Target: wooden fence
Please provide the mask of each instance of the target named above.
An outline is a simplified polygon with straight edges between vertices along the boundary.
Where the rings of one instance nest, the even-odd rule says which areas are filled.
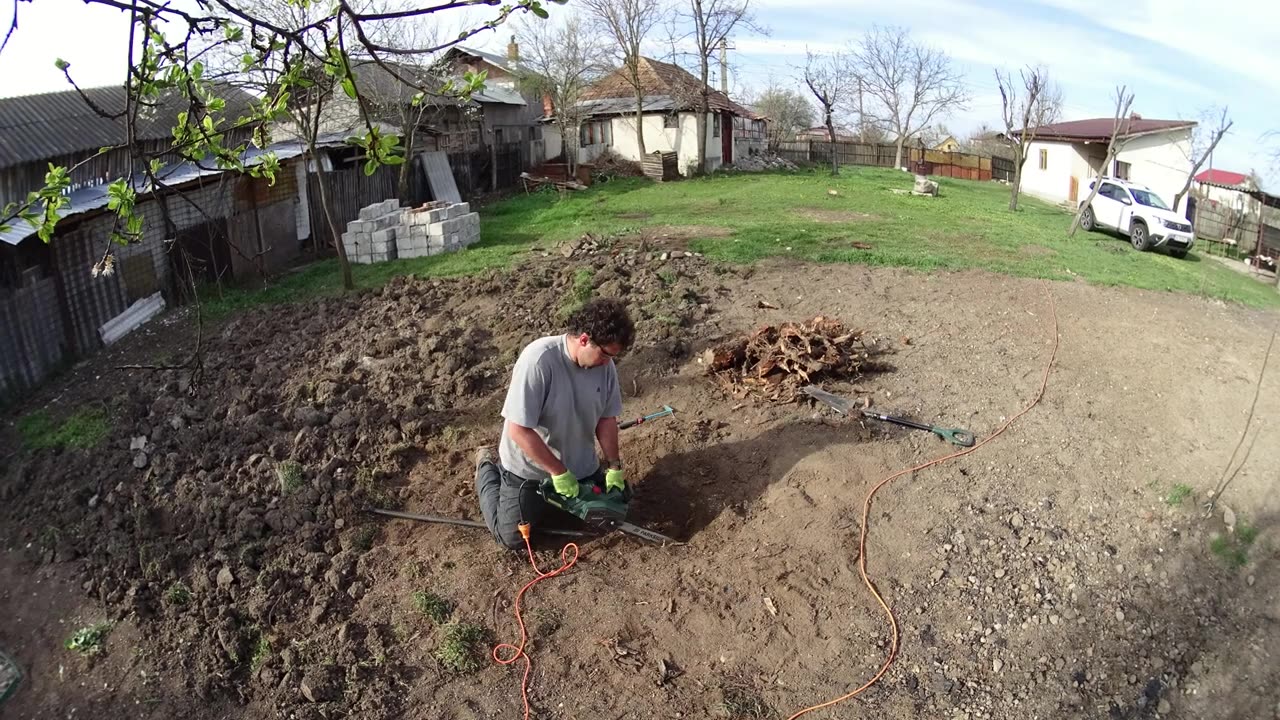
[[[902,165],[919,174],[985,181],[995,179],[1012,180],[1014,162],[1006,159],[959,152],[946,152],[907,146],[903,152]],[[841,165],[882,167],[894,167],[896,155],[895,145],[841,141],[834,142],[816,141],[777,142],[772,150],[780,156],[794,162],[830,165],[833,152]]]
[[[58,302],[56,280],[40,277],[38,268],[25,273],[23,286],[14,290],[0,290],[0,396],[13,395],[38,383],[64,362],[65,336],[62,316]]]

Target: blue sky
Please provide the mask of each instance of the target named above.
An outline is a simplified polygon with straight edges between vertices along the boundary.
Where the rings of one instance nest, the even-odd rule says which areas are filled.
[[[1214,166],[1244,172],[1252,168],[1261,172],[1272,190],[1280,188],[1280,171],[1263,145],[1265,132],[1280,128],[1280,82],[1273,42],[1280,33],[1280,3],[1263,0],[1216,0],[1207,12],[1205,3],[1180,0],[1114,2],[1110,0],[892,0],[753,0],[760,21],[773,31],[769,36],[738,36],[731,57],[733,94],[748,97],[772,82],[795,86],[806,48],[822,51],[843,48],[874,23],[907,26],[916,38],[946,50],[966,72],[973,98],[968,108],[943,122],[960,135],[984,123],[1000,125],[1000,100],[992,74],[996,66],[1012,70],[1028,64],[1045,64],[1064,90],[1066,119],[1111,115],[1113,86],[1124,82],[1136,93],[1134,110],[1149,118],[1195,119],[1209,106],[1229,104],[1236,126],[1215,155]],[[0,58],[0,96],[64,89],[65,81],[52,64],[58,56],[70,61],[76,78],[87,86],[117,82],[122,74],[121,49],[127,37],[127,24],[119,10],[86,6],[77,0],[37,0],[20,4],[20,28]],[[478,44],[496,49],[505,46],[507,31],[485,36]],[[0,22],[6,28],[13,4],[2,3]],[[570,4],[551,8],[554,15],[576,12]]]

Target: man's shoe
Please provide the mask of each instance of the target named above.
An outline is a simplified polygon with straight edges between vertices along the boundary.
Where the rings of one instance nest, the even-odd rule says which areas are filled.
[[[493,449],[487,446],[485,447],[478,448],[475,457],[475,464],[477,468],[486,463],[495,464]]]

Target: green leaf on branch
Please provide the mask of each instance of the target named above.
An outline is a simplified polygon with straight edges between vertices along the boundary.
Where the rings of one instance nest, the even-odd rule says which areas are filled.
[[[55,67],[60,71],[66,71],[70,64],[66,61],[58,57],[55,61]]]
[[[355,85],[353,81],[350,77],[346,77],[341,80],[341,86],[345,94],[352,99],[357,99],[357,94]]]

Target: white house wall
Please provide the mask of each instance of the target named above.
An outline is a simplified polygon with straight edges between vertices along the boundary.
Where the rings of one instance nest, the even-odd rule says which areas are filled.
[[[1191,169],[1191,130],[1188,129],[1139,137],[1127,141],[1117,156],[1117,161],[1131,163],[1130,180],[1149,187],[1167,203],[1171,205],[1176,194],[1185,184]],[[1181,204],[1185,207],[1185,197]]]
[[[1068,143],[1034,141],[1028,145],[1027,157],[1022,174],[1022,191],[1050,202],[1061,203],[1069,201],[1070,181],[1071,176],[1082,177],[1087,162],[1076,148]],[[1042,150],[1048,151],[1046,169],[1040,170],[1040,154]]]
[[[696,113],[679,113],[678,128],[665,128],[664,113],[645,114],[643,123],[646,153],[663,152],[676,152],[680,171],[686,175],[696,166],[698,151]],[[637,141],[634,116],[615,117],[612,122],[613,151],[622,157],[637,162],[641,160]],[[721,122],[717,114],[709,114],[707,126],[707,167],[709,171],[719,168],[722,163],[722,138],[713,136],[714,130],[713,123]]]

